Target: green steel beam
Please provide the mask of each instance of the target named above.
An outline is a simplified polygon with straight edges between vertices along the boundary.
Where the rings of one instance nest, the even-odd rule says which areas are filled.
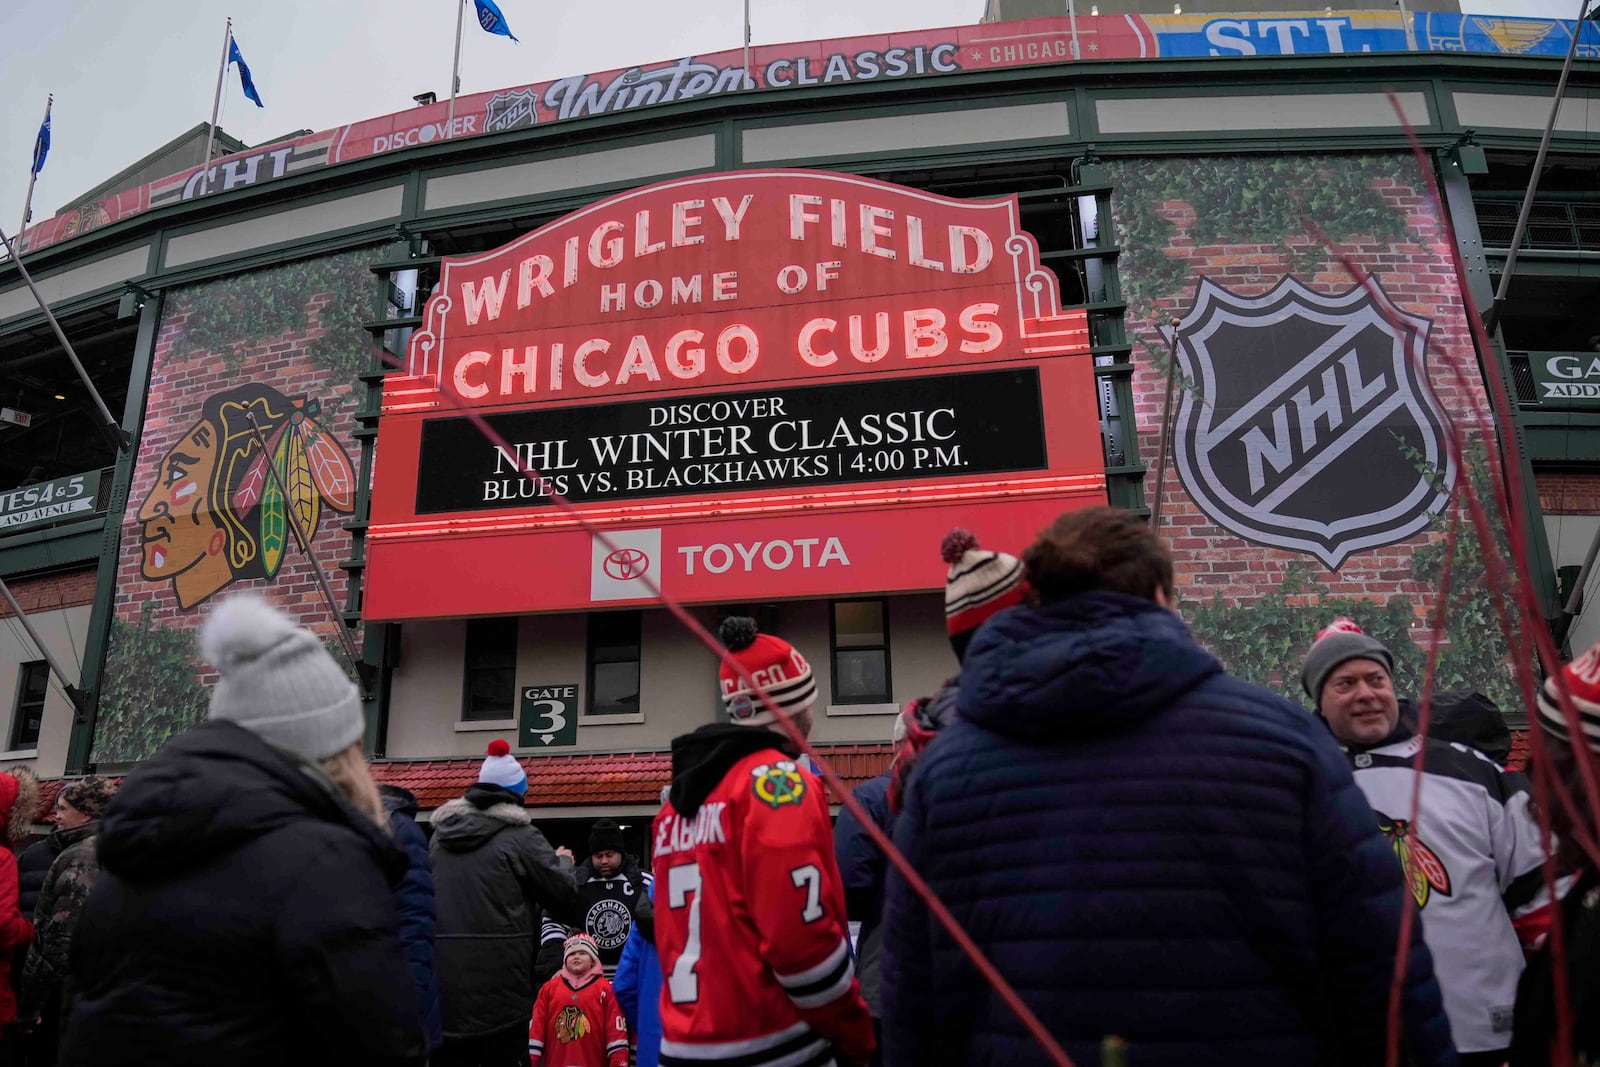
[[[100,544],[95,596],[91,611],[83,660],[82,689],[87,693],[82,712],[72,724],[65,770],[68,775],[82,773],[92,765],[93,741],[115,607],[121,528],[137,457],[163,301],[160,293],[146,298],[142,306],[127,395],[121,426],[130,434],[136,445],[118,456]]]

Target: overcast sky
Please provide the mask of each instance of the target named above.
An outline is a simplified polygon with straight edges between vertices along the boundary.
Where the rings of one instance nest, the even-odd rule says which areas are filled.
[[[235,18],[235,35],[267,108],[259,110],[242,96],[234,75],[225,86],[221,128],[252,144],[298,129],[321,130],[405,109],[415,94],[430,90],[447,97],[456,14],[450,0],[184,0],[0,0],[0,226],[12,234],[21,217],[32,147],[47,94],[55,93],[53,145],[33,199],[36,222],[210,114],[226,16]],[[484,34],[467,14],[462,61],[463,94],[740,46],[742,0],[498,0],[520,44]],[[763,44],[976,23],[984,0],[751,0],[753,42]],[[1544,17],[1575,17],[1579,0],[1464,0],[1465,10]],[[1320,10],[1321,3],[1290,3],[1289,9]],[[1225,2],[1214,1],[1187,7],[1226,10]]]

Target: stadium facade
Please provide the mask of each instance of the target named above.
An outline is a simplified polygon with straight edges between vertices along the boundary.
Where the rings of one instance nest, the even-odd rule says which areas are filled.
[[[1574,24],[1461,14],[1329,11],[1292,14],[1088,14],[754,49],[751,72],[734,51],[504,89],[428,106],[240,152],[200,167],[80,204],[23,234],[25,260],[134,446],[117,450],[12,266],[1,263],[0,573],[81,694],[60,687],[14,618],[0,632],[0,760],[31,762],[45,778],[131,766],[204,714],[206,669],[195,661],[194,630],[214,597],[256,588],[359,657],[379,773],[436,803],[471,778],[474,759],[495,736],[529,757],[534,801],[557,817],[650,809],[671,737],[720,714],[713,658],[638,586],[647,573],[705,624],[748,611],[807,655],[821,687],[815,739],[854,778],[882,768],[892,713],[954,670],[944,631],[940,538],[954,524],[1013,552],[1059,510],[1101,500],[1151,512],[1177,555],[1184,616],[1235,671],[1293,694],[1302,644],[1332,614],[1351,614],[1402,650],[1402,681],[1415,683],[1454,489],[1514,435],[1529,476],[1534,580],[1553,618],[1600,524],[1600,150],[1600,32],[1586,24],[1528,236],[1490,352],[1475,351],[1460,288],[1488,307]],[[1519,723],[1475,539],[1465,536],[1442,682],[1487,692]],[[555,505],[559,491],[608,534],[603,544]],[[1459,467],[1444,446],[1452,421],[1470,443]],[[1573,643],[1600,635],[1598,612],[1578,616]],[[488,445],[467,413],[486,415],[505,447]],[[1370,271],[1377,289],[1358,287],[1344,260]]]

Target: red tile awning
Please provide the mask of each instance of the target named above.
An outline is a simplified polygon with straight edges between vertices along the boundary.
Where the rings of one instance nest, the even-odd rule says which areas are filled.
[[[530,780],[525,802],[534,807],[569,807],[607,805],[653,805],[659,802],[660,789],[670,781],[670,754],[664,750],[643,752],[552,755],[521,758],[520,762]],[[416,795],[420,808],[428,811],[461,794],[476,780],[482,758],[474,757],[443,760],[374,762],[371,767],[378,782],[400,786]],[[881,744],[819,745],[816,751],[850,787],[884,772],[891,760],[891,745]]]

